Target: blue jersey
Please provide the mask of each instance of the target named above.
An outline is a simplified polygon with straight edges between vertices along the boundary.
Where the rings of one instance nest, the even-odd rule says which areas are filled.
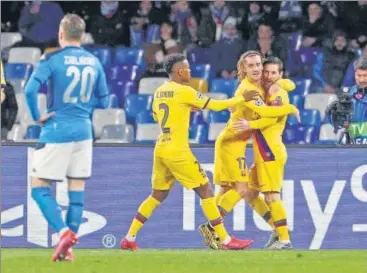
[[[47,113],[55,111],[55,115],[45,122],[42,128],[39,143],[57,143],[79,141],[93,138],[92,114],[94,108],[106,108],[108,104],[108,91],[105,73],[102,66],[97,58],[87,51],[80,47],[73,46],[69,46],[64,48],[44,55],[41,59],[38,67],[29,80],[25,89],[26,100],[33,119],[36,121],[40,119],[40,115],[37,105],[37,94],[42,84],[48,83],[47,104]]]
[[[352,96],[353,100],[354,111],[353,112],[352,122],[366,122],[367,120],[367,90],[363,90],[359,89],[357,85],[355,85],[349,89],[349,94]]]

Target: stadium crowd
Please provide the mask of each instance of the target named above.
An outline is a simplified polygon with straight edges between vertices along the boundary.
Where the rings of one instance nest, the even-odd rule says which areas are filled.
[[[185,53],[192,66],[192,79],[190,85],[209,96],[220,99],[232,96],[238,85],[237,79],[236,64],[241,54],[247,50],[258,50],[265,57],[274,55],[280,58],[284,63],[286,77],[293,79],[297,87],[290,95],[291,102],[301,110],[302,124],[289,117],[284,136],[285,143],[334,143],[336,137],[325,113],[326,106],[336,99],[343,88],[355,85],[354,62],[363,55],[367,58],[367,1],[349,2],[312,1],[302,2],[291,1],[273,2],[268,1],[230,2],[217,0],[213,2],[195,1],[144,1],[138,2],[97,1],[93,2],[32,1],[20,2],[2,2],[1,43],[1,53],[7,84],[5,88],[6,97],[2,106],[2,138],[15,141],[36,140],[41,129],[33,123],[25,104],[23,90],[26,82],[42,54],[56,49],[59,23],[64,14],[73,12],[83,16],[87,24],[88,35],[84,46],[100,59],[105,69],[110,90],[110,108],[106,110],[96,110],[93,116],[95,136],[100,142],[154,142],[159,130],[153,120],[151,112],[152,94],[159,85],[167,80],[167,75],[163,70],[163,61],[172,54]],[[217,113],[205,111],[193,113],[190,137],[191,143],[205,143],[214,141],[228,119],[230,112],[224,111]],[[47,86],[43,86],[39,95],[40,107],[46,109]],[[361,112],[356,122],[367,121],[367,95]]]

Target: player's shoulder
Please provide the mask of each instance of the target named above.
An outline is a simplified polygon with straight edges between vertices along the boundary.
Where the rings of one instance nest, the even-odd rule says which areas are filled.
[[[41,57],[40,60],[40,62],[48,61],[52,58],[57,57],[55,56],[60,56],[65,50],[65,48],[59,48],[61,49],[57,49],[53,51],[44,53]]]

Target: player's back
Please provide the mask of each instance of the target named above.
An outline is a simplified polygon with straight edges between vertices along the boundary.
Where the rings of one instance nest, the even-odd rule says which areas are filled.
[[[105,82],[105,76],[104,71],[100,63],[96,57],[87,51],[80,47],[69,46],[57,51],[45,54],[40,64],[40,68],[36,73],[40,74],[44,72],[44,76],[36,74],[36,78],[43,78],[48,74],[47,82],[48,80],[47,107],[47,112],[55,111],[56,113],[44,126],[40,138],[45,142],[60,142],[79,141],[92,138],[92,125],[91,116],[97,100],[99,96],[108,96],[108,91]]]
[[[254,151],[255,160],[267,161],[267,159],[283,159],[287,157],[286,148],[282,139],[282,135],[286,125],[287,116],[278,117],[275,123],[268,126],[259,130],[254,130]],[[267,105],[274,107],[285,105],[289,104],[289,99],[288,92],[283,89],[280,89],[275,93],[267,97],[266,100]]]
[[[171,81],[160,86],[154,93],[153,110],[154,114],[161,129],[161,131],[156,143],[156,150],[160,152],[160,156],[165,157],[163,156],[171,157],[175,154],[189,150],[189,135],[190,115],[192,106],[187,103],[187,95],[194,91],[196,93],[191,87]]]

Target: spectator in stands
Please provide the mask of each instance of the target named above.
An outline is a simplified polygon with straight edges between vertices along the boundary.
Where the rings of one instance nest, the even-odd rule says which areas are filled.
[[[342,86],[350,87],[356,84],[355,79],[355,74],[354,70],[355,62],[358,60],[353,60],[355,61],[350,62],[346,73],[343,81]],[[365,43],[361,45],[361,46],[362,54],[361,52],[362,57],[367,58],[367,40]]]
[[[144,50],[144,54],[147,70],[143,76],[144,77],[166,77],[166,73],[163,68],[163,62],[170,56],[174,54],[182,53],[183,50],[181,46],[173,37],[173,26],[171,22],[167,21],[162,24],[160,30],[161,34],[161,38],[153,44],[149,44],[145,45]]]
[[[260,23],[257,34],[250,38],[249,42],[248,40],[247,50],[256,50],[260,52],[264,57],[275,56],[282,60],[283,63],[286,64],[287,58],[287,45],[284,39],[274,33],[273,27],[270,21],[262,20]]]
[[[295,32],[301,29],[303,18],[302,6],[301,6],[300,2],[296,1],[282,1],[280,7],[279,12],[279,16],[278,18],[280,22],[280,32],[285,33]]]
[[[152,2],[149,0],[144,0],[140,2],[139,8],[131,19],[131,26],[136,30],[146,30],[147,26],[150,24],[156,24],[160,25],[166,18],[167,16],[164,15],[164,13],[158,11],[157,9],[153,8]]]
[[[349,91],[353,98],[354,107],[354,111],[353,115],[352,122],[367,122],[367,57],[362,57],[356,62],[355,67],[355,74],[356,86],[351,87]]]
[[[95,15],[93,19],[90,31],[93,37],[96,44],[101,45],[105,45],[109,46],[114,47],[121,45],[129,46],[129,37],[126,19],[121,11],[119,11],[119,2],[117,1],[103,0],[105,1],[101,1],[100,8],[100,14]]]
[[[187,48],[188,52],[194,47],[198,40],[198,25],[196,20],[190,8],[187,0],[183,0],[175,2],[172,6],[170,17],[170,21],[175,24],[176,31],[178,40],[180,44]]]
[[[349,63],[355,58],[355,54],[348,49],[348,41],[346,33],[337,30],[334,33],[332,40],[330,44],[325,46],[323,52],[318,53],[317,57],[316,62],[313,67],[313,71],[314,85],[312,89],[316,92],[335,93],[338,88],[340,88],[347,70]]]
[[[9,132],[10,132],[15,122],[17,116],[18,110],[18,105],[16,99],[15,92],[12,85],[8,83],[6,83],[5,88],[1,90],[1,139],[3,140],[7,140],[8,131]]]
[[[28,5],[24,7],[21,13],[18,24],[19,30],[23,37],[23,41],[18,43],[13,46],[34,46],[39,47],[43,49],[47,47],[54,47],[58,45],[57,38],[58,38],[59,24],[64,15],[62,10],[58,3],[54,2],[40,1],[33,1]]]
[[[341,8],[339,15],[341,24],[346,32],[350,35],[352,45],[356,48],[362,47],[362,46],[367,40],[367,15],[366,17],[367,11],[367,1],[366,0],[362,1],[354,2],[356,1],[346,2],[340,2]]]
[[[237,61],[242,53],[245,51],[245,45],[244,41],[240,37],[236,28],[236,18],[230,16],[225,22],[223,28],[223,33],[222,38],[213,45],[211,51],[211,64],[215,72],[217,77],[228,78],[237,78],[236,65]]]
[[[248,12],[242,19],[242,20],[239,25],[239,29],[241,30],[242,34],[244,40],[247,40],[254,35],[255,35],[258,29],[260,23],[264,16],[264,13],[262,7],[259,2],[253,1],[248,3]]]
[[[308,6],[308,14],[307,18],[303,21],[303,38],[302,47],[321,47],[326,39],[327,39],[329,34],[333,32],[333,22],[330,16],[327,11],[323,10],[323,9],[319,2],[311,2]]]

